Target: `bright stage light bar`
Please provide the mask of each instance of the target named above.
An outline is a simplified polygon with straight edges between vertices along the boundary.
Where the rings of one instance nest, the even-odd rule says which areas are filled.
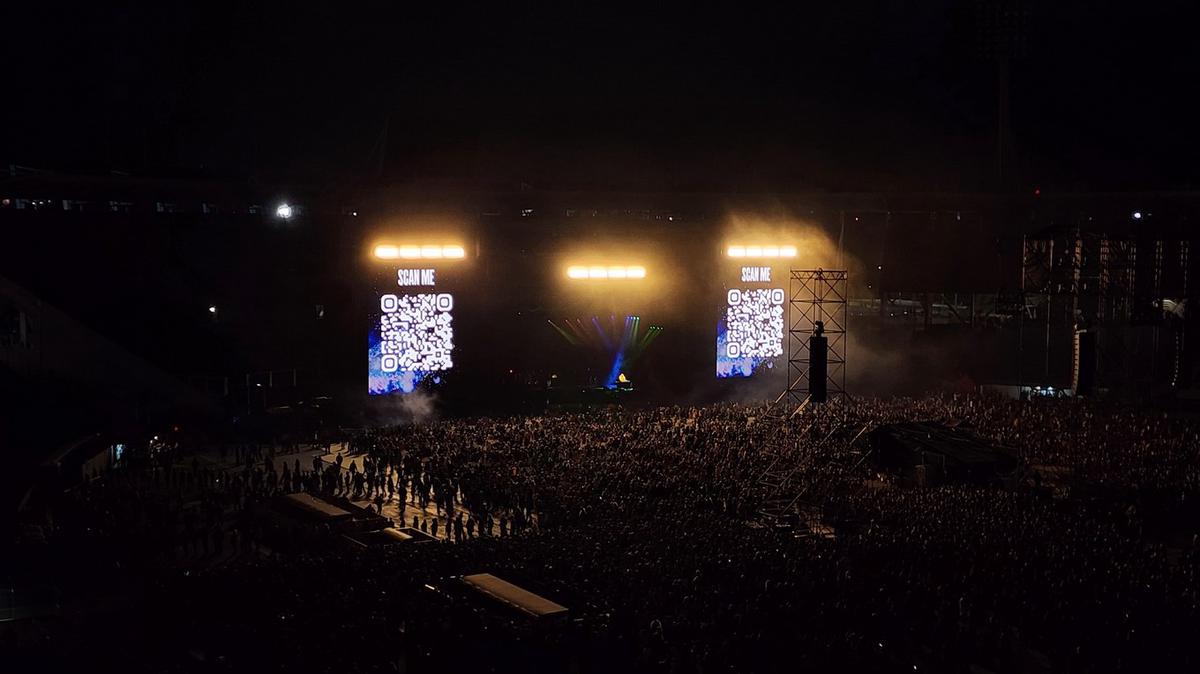
[[[465,249],[459,245],[404,245],[400,246],[387,244],[379,244],[374,249],[375,258],[391,260],[396,259],[461,259],[465,257]]]
[[[735,258],[791,258],[797,256],[797,248],[793,246],[763,245],[731,245],[727,247],[727,256]]]
[[[575,265],[567,267],[567,277],[571,279],[642,279],[646,277],[646,269],[642,266],[604,266],[596,265],[590,266]]]

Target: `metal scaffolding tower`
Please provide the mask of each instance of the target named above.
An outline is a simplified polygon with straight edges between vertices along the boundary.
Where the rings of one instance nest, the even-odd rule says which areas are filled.
[[[825,382],[828,404],[844,407],[846,395],[847,315],[847,272],[843,270],[817,270],[791,270],[788,315],[788,381],[784,396],[793,415],[809,405],[814,383],[811,378],[812,358],[810,341],[814,334],[823,333],[827,341],[827,352]]]

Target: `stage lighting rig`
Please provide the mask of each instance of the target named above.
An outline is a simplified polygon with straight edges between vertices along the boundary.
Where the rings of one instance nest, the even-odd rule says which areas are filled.
[[[765,258],[769,259],[782,258],[793,258],[797,256],[797,248],[792,245],[739,245],[729,245],[726,250],[727,256],[733,258]]]
[[[395,245],[391,244],[379,244],[374,247],[373,254],[377,259],[386,260],[395,260],[399,259],[408,260],[459,259],[465,258],[465,250],[463,246],[454,244]]]
[[[566,273],[568,278],[574,280],[607,280],[611,279],[622,280],[638,280],[646,278],[647,273],[645,266],[635,265],[572,265],[567,267]]]

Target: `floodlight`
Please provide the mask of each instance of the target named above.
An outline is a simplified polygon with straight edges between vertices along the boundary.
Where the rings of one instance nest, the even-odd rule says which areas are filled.
[[[391,245],[379,245],[375,247],[374,252],[375,257],[382,259],[395,259],[401,257],[401,251],[397,246]]]
[[[727,257],[738,258],[784,258],[797,257],[797,248],[793,245],[731,245],[726,248]]]
[[[646,277],[646,269],[642,266],[607,266],[593,265],[589,266],[573,265],[567,268],[567,277],[573,279],[593,279],[597,280],[616,279],[641,279]]]
[[[403,259],[407,260],[428,259],[461,259],[465,257],[465,248],[460,245],[405,245],[379,244],[374,249],[374,256],[380,259]]]

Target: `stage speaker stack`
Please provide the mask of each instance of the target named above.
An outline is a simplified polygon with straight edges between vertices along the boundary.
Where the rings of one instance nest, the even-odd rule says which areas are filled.
[[[1073,387],[1075,396],[1089,396],[1094,393],[1097,364],[1097,350],[1096,333],[1089,330],[1081,330],[1075,332],[1073,355]]]
[[[809,393],[811,402],[818,403],[826,403],[828,396],[827,378],[828,368],[828,340],[823,334],[823,328],[819,322],[817,329],[810,338],[809,347]]]

